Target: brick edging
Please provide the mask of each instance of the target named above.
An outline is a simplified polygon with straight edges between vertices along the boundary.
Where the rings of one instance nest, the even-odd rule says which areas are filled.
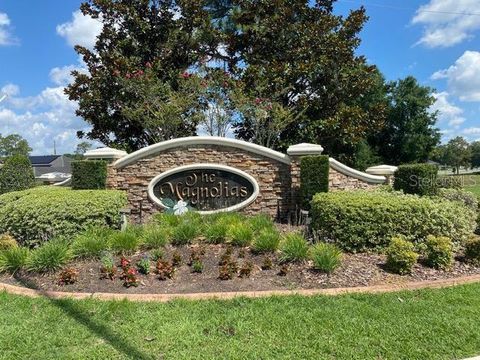
[[[412,282],[399,285],[378,285],[362,287],[348,287],[338,288],[316,289],[284,290],[258,291],[224,292],[200,293],[178,294],[136,294],[114,293],[80,293],[68,292],[46,291],[38,290],[1,283],[0,284],[0,291],[4,291],[10,294],[19,295],[35,298],[38,297],[46,297],[56,299],[68,298],[77,299],[82,299],[91,298],[101,300],[125,300],[147,302],[168,302],[176,299],[199,300],[216,299],[225,300],[239,297],[254,298],[295,295],[307,296],[324,295],[333,296],[356,293],[385,293],[411,290],[444,288],[453,286],[480,282],[480,274],[457,278],[416,282]]]

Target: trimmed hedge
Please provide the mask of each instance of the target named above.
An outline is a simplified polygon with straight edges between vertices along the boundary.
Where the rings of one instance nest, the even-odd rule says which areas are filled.
[[[396,236],[403,236],[411,242],[423,242],[429,235],[450,237],[455,244],[463,244],[473,232],[476,226],[476,212],[458,203],[446,200],[395,193],[368,191],[341,191],[329,193],[317,194],[312,201],[312,228],[323,239],[334,242],[347,251],[365,251],[371,249],[382,249],[389,245],[390,239]]]
[[[398,191],[402,191],[406,194],[416,194],[421,196],[426,195],[432,195],[436,194],[438,186],[437,182],[438,172],[437,166],[430,164],[411,164],[407,165],[401,165],[395,173],[394,182],[394,189]]]
[[[93,226],[105,226],[114,228],[118,226],[120,209],[126,205],[126,194],[120,191],[97,190],[73,191],[67,188],[49,187],[40,187],[32,189],[0,195],[0,233],[9,233],[22,244],[33,244],[48,240],[54,237],[72,236]]]
[[[9,192],[23,190],[33,187],[35,184],[35,179],[32,165],[28,157],[23,155],[16,155],[6,159],[4,165],[0,169],[0,195]]]
[[[315,194],[323,192],[328,192],[329,188],[329,157],[325,155],[319,155],[317,156],[306,156],[301,158],[300,163],[300,193],[302,206],[307,209],[309,209],[311,200]]]
[[[72,161],[72,188],[76,190],[99,189],[106,189],[107,169],[107,162],[100,160],[83,160],[81,161]]]

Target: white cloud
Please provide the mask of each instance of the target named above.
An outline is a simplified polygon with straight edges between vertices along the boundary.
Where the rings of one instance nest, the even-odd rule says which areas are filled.
[[[102,29],[102,24],[98,19],[94,19],[89,16],[84,15],[78,10],[72,14],[72,20],[57,26],[56,30],[58,34],[66,39],[70,46],[80,45],[93,50],[97,37],[100,33]]]
[[[480,135],[480,127],[471,127],[463,130],[463,133],[466,135]]]
[[[431,77],[432,80],[446,79],[447,81],[449,94],[450,93],[457,96],[463,101],[471,101],[473,102],[480,101],[480,52],[472,51],[466,51],[453,65],[446,69],[435,72]]]
[[[80,141],[76,136],[77,130],[89,131],[90,126],[81,119],[75,116],[76,103],[68,100],[67,96],[64,94],[62,85],[57,87],[48,87],[35,96],[29,97],[20,97],[18,92],[10,97],[0,105],[0,134],[6,134],[17,133],[26,138],[33,149],[33,154],[49,154],[53,153],[53,143],[55,140],[58,153],[72,153]]]
[[[14,96],[18,94],[19,92],[19,88],[17,85],[13,84],[7,84],[0,89],[0,94],[4,94],[8,96]]]
[[[17,43],[17,41],[13,36],[10,31],[10,28],[11,22],[7,14],[5,13],[0,12],[0,46],[3,46],[12,45]]]
[[[73,80],[72,71],[86,72],[85,68],[77,66],[78,65],[68,65],[66,66],[53,68],[50,72],[50,78],[53,83],[60,86],[65,86],[72,82]]]
[[[449,100],[449,94],[446,92],[441,92],[433,94],[436,100],[436,101],[430,110],[433,111],[438,111],[438,116],[439,124],[443,125],[447,125],[450,127],[457,128],[467,120],[462,116],[464,112],[461,108],[453,104]]]
[[[431,48],[440,47],[449,47],[463,42],[474,37],[474,32],[480,29],[480,16],[466,14],[478,14],[479,0],[431,0],[428,4],[420,6],[412,20],[412,24],[417,24],[424,25],[423,37],[416,44],[421,44]]]

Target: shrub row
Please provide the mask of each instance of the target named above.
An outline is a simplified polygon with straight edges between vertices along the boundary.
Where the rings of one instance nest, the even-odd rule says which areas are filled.
[[[26,156],[20,155],[16,155],[6,159],[4,164],[0,169],[0,194],[8,193],[9,192],[23,190],[33,187],[35,184],[35,179],[31,162]]]
[[[398,191],[402,191],[406,194],[429,195],[434,195],[437,191],[437,184],[438,170],[437,166],[430,164],[409,164],[407,165],[401,165],[395,173],[394,180],[394,189]]]
[[[328,192],[329,186],[329,157],[324,155],[320,155],[318,156],[305,156],[301,158],[300,165],[300,195],[303,207],[306,209],[310,209],[310,202],[315,194],[322,192]]]
[[[48,187],[40,187],[27,190],[0,195],[0,233],[9,233],[22,244],[33,244],[48,240],[54,237],[70,237],[92,226],[118,227],[120,209],[126,205],[126,195],[119,191],[96,190],[74,191],[66,188]]]
[[[321,238],[334,242],[344,249],[353,252],[384,248],[389,245],[390,239],[395,236],[401,235],[411,242],[420,242],[425,241],[428,235],[451,237],[455,244],[463,244],[473,232],[476,226],[476,220],[477,214],[471,209],[452,201],[395,193],[368,191],[344,191],[329,193],[317,194],[312,201],[312,228]]]
[[[76,161],[72,162],[72,188],[76,190],[99,189],[105,189],[106,185],[107,173],[107,164],[105,161],[97,160],[85,160],[81,161]]]

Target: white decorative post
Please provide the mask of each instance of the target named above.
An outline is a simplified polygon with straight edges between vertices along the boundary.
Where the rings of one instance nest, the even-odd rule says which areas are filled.
[[[398,167],[389,165],[377,165],[379,166],[368,167],[370,168],[366,169],[366,173],[373,175],[385,176],[387,180],[386,182],[387,184],[391,184],[393,183],[394,173],[397,171]]]

